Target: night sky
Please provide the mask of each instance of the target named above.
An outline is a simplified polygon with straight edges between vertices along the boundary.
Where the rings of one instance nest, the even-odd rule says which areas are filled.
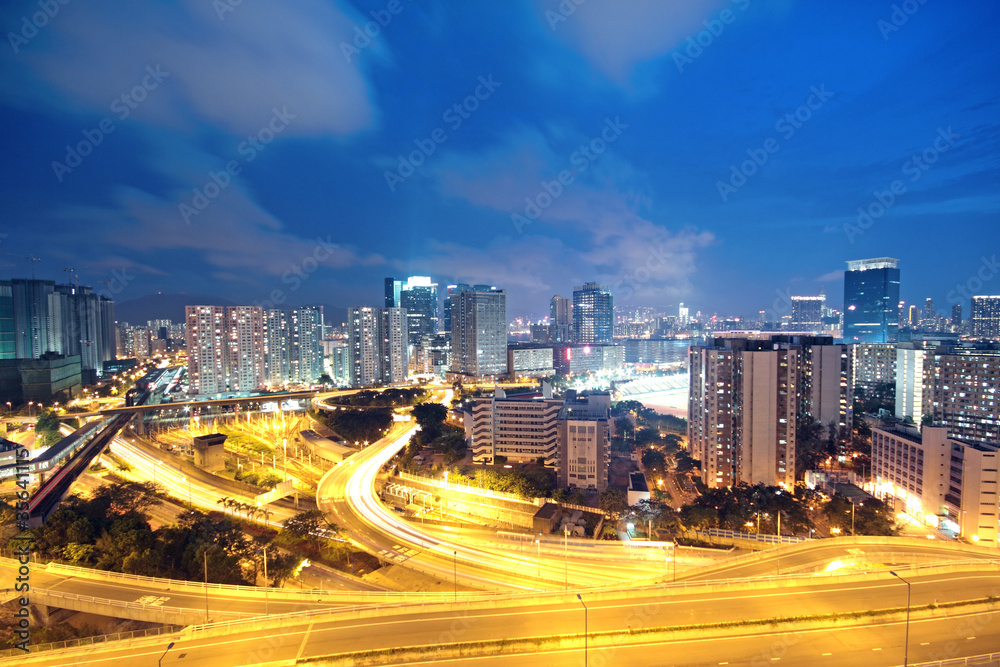
[[[84,284],[113,279],[114,298],[122,302],[158,292],[210,295],[242,303],[380,305],[384,276],[431,275],[439,282],[490,283],[509,290],[509,315],[546,315],[550,296],[591,280],[611,285],[618,303],[737,315],[782,309],[782,294],[815,294],[825,286],[833,306],[840,306],[845,260],[885,256],[901,258],[902,296],[909,304],[932,296],[944,311],[971,277],[989,275],[977,293],[1000,293],[1000,268],[990,269],[999,245],[1000,5],[994,2],[878,2],[591,0],[481,2],[470,0],[378,0],[371,2],[194,0],[163,2],[6,2],[0,13],[4,174],[0,186],[0,276],[28,277],[33,253],[38,277],[64,280],[63,266],[76,267]]]

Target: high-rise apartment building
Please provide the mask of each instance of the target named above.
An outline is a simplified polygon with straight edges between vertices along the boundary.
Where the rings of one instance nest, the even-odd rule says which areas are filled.
[[[263,308],[256,306],[237,306],[227,308],[226,324],[227,384],[228,391],[241,392],[254,391],[266,384],[266,352],[264,318]]]
[[[0,316],[0,355],[4,354],[4,348],[12,348],[12,358],[36,359],[46,352],[53,352],[65,356],[80,356],[81,369],[85,372],[100,373],[104,363],[115,359],[117,348],[113,301],[94,292],[91,287],[77,284],[57,285],[53,281],[14,279],[0,282],[0,311],[7,310],[9,317]]]
[[[15,279],[9,281],[12,289],[12,302],[15,337],[15,357],[21,359],[35,359],[52,349],[49,341],[50,329],[48,295],[54,291],[55,283],[49,280]]]
[[[871,342],[882,343],[898,341],[898,313],[900,278],[897,258],[876,258],[863,260],[849,261],[844,280],[844,325],[843,338],[845,343]]]
[[[383,383],[397,383],[405,380],[408,366],[408,349],[406,331],[406,311],[400,308],[383,308],[357,307],[348,309],[347,329],[351,386],[360,387]]]
[[[1000,296],[973,296],[971,300],[971,308],[970,321],[972,334],[977,337],[992,340],[1000,340]]]
[[[105,297],[95,294],[89,286],[78,285],[55,285],[54,291],[48,295],[49,307],[49,342],[51,350],[66,356],[80,356],[85,378],[88,371],[102,372],[104,363],[115,358],[117,350],[114,323],[114,302]]]
[[[834,345],[830,337],[763,334],[755,338],[741,337],[709,339],[704,345],[691,347],[689,353],[690,392],[688,433],[692,456],[701,461],[705,482],[713,488],[741,483],[792,486],[795,480],[796,450],[796,432],[800,415],[808,415],[827,428],[850,427],[853,415],[853,384],[850,351],[846,345]]]
[[[469,291],[454,293],[451,297],[452,341],[451,374],[462,377],[495,377],[506,373],[507,359],[507,334],[506,291],[495,288],[481,289],[477,286]]]
[[[264,321],[265,333],[264,339],[265,347],[266,384],[274,387],[282,385],[289,381],[291,376],[290,369],[290,347],[291,341],[290,326],[290,312],[282,309],[267,309],[265,313]]]
[[[933,425],[946,427],[949,436],[973,443],[1000,444],[1000,349],[993,346],[977,348],[953,347],[940,347],[928,355],[928,362],[932,365],[925,377],[925,405],[928,405]]]
[[[289,351],[290,380],[307,384],[316,382],[323,373],[323,357],[321,344],[324,334],[324,315],[322,306],[306,306],[290,311],[290,328],[291,340]]]
[[[900,343],[896,350],[896,400],[895,415],[898,419],[909,420],[917,424],[921,423],[924,414],[929,412],[929,404],[925,400],[924,388],[928,381],[926,374],[930,367],[926,366],[927,352],[920,342],[915,343]]]
[[[850,346],[852,358],[854,391],[870,397],[886,385],[896,386],[896,377],[897,351],[895,343],[858,343]]]
[[[190,392],[194,394],[216,394],[226,391],[226,368],[229,357],[227,351],[227,325],[225,308],[220,306],[186,306],[188,373]]]
[[[613,339],[613,320],[614,312],[612,295],[608,287],[592,282],[574,288],[572,309],[574,342],[581,343],[610,343]]]

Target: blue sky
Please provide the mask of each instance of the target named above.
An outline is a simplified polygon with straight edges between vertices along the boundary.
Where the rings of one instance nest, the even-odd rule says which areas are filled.
[[[824,286],[834,306],[840,303],[845,260],[890,255],[901,259],[903,299],[911,303],[932,296],[942,309],[999,249],[1000,57],[997,3],[726,1],[525,0],[500,3],[421,0],[250,2],[195,0],[135,5],[97,1],[43,4],[6,2],[0,16],[6,37],[0,58],[0,108],[6,129],[0,199],[0,274],[26,276],[28,253],[40,257],[37,275],[61,280],[63,266],[76,266],[84,283],[111,280],[119,302],[157,292],[211,295],[247,303],[379,305],[384,275],[430,274],[439,282],[485,282],[509,289],[509,314],[543,316],[550,296],[592,279],[612,286],[617,302],[671,308],[681,301],[704,313],[747,314],[780,307],[782,294],[814,294]],[[1000,293],[1000,274],[982,283],[977,293]],[[859,224],[859,207],[874,214]]]

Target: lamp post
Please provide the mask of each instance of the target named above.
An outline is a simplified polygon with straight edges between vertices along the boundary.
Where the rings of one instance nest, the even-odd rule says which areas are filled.
[[[164,652],[158,660],[158,666],[160,667],[162,666],[162,662],[163,656],[164,658],[166,654],[175,644],[174,642],[170,642]]]
[[[905,633],[904,644],[904,667],[907,667],[908,663],[908,639],[910,612],[911,590],[911,583],[899,575],[894,570],[889,573],[904,582],[907,586],[907,604]]]
[[[581,603],[584,609],[585,613],[585,630],[584,634],[585,646],[585,661],[584,665],[587,667],[588,663],[588,609],[580,594],[577,594],[577,598]]]
[[[564,527],[564,566],[565,570],[564,575],[564,589],[568,589],[568,543],[569,527],[567,523]]]
[[[266,544],[263,547],[263,557],[264,575],[265,597],[265,615],[269,615],[269,611],[268,586],[267,567]]]
[[[207,582],[207,549],[203,552],[204,566],[205,588],[206,619],[206,624],[209,620],[209,602]]]
[[[454,601],[457,602],[457,551],[453,551],[454,583]]]
[[[538,567],[538,577],[540,578],[541,563],[540,554],[540,550],[541,534],[539,534],[539,539],[536,540],[537,552],[537,556],[536,556]]]

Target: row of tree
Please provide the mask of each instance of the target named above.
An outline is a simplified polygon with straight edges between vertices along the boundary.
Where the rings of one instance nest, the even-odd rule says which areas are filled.
[[[201,581],[207,576],[209,582],[254,585],[263,569],[264,548],[270,546],[276,535],[275,531],[236,519],[238,514],[245,514],[248,520],[260,516],[266,519],[270,512],[229,499],[220,499],[220,505],[231,511],[232,515],[189,511],[180,515],[176,523],[154,530],[149,523],[148,511],[160,503],[155,485],[148,482],[122,482],[114,486],[100,486],[89,499],[74,495],[66,499],[55,513],[41,526],[30,531],[35,550],[46,557],[111,571]],[[279,553],[276,548],[267,553],[269,582],[277,586],[290,575],[298,561],[295,557]]]

